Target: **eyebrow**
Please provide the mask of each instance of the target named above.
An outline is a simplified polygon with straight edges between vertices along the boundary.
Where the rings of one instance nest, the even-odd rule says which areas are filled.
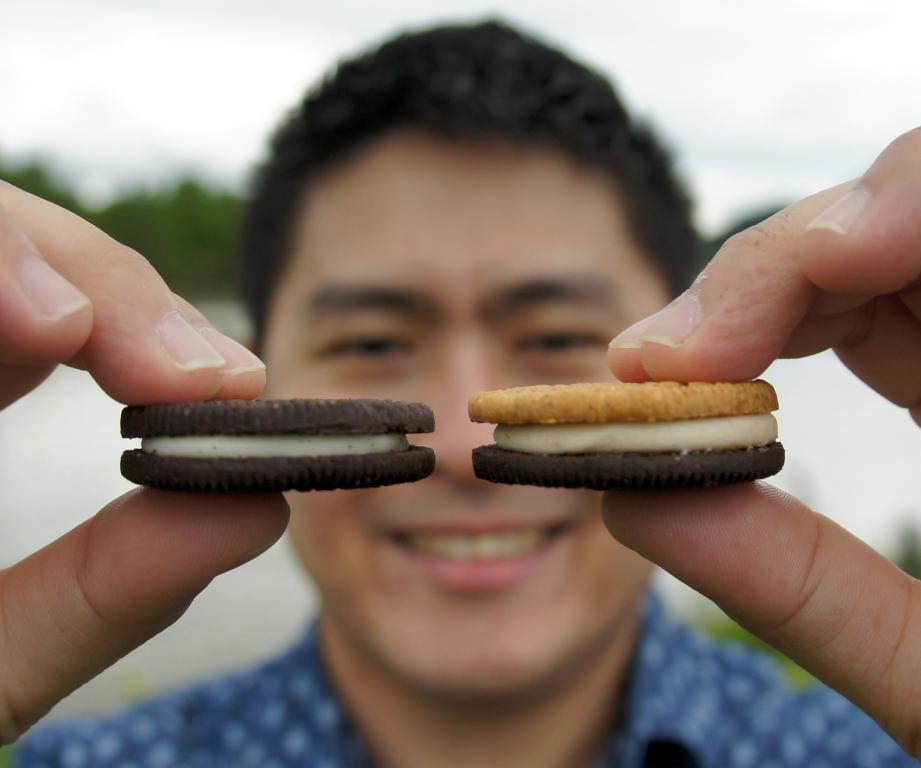
[[[309,308],[312,313],[319,316],[336,315],[365,310],[381,310],[405,315],[416,319],[427,320],[434,320],[441,314],[435,301],[426,295],[412,290],[368,284],[340,285],[324,286],[315,292],[309,301]]]
[[[483,315],[491,320],[497,320],[544,304],[590,304],[598,306],[609,306],[615,303],[618,293],[605,276],[596,274],[586,274],[573,276],[537,278],[518,283],[498,290],[485,301],[483,307]]]

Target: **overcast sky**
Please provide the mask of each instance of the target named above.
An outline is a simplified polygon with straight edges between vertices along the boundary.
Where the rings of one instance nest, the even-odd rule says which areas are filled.
[[[309,2],[301,0],[159,0],[0,0],[0,153],[16,158],[43,155],[77,183],[86,197],[101,199],[122,186],[155,182],[190,169],[239,188],[279,115],[335,60],[399,29],[444,20],[497,15],[518,23],[593,64],[612,77],[628,102],[665,135],[695,193],[700,222],[710,231],[763,202],[799,197],[859,173],[894,136],[921,123],[921,1],[879,0],[873,3],[826,0],[789,0],[774,2],[647,0],[643,2],[422,2],[418,0]]]

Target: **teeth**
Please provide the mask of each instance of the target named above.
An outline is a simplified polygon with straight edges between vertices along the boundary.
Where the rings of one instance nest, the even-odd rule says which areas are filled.
[[[546,537],[543,530],[534,530],[510,532],[495,532],[475,535],[459,534],[415,534],[407,537],[410,546],[419,551],[452,559],[464,560],[474,559],[481,560],[520,556],[536,549]]]

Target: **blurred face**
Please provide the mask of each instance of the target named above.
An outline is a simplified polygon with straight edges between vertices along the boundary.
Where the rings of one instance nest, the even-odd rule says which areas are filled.
[[[467,396],[478,390],[542,383],[611,380],[605,364],[606,343],[620,330],[666,302],[664,286],[630,237],[616,191],[604,176],[547,150],[453,143],[404,131],[377,141],[315,183],[305,200],[293,252],[271,305],[265,349],[271,397],[357,397],[423,401],[435,410],[436,432],[410,439],[436,450],[436,472],[422,482],[368,490],[290,494],[292,544],[321,593],[323,636],[417,689],[454,698],[530,694],[576,670],[632,621],[633,609],[649,575],[650,564],[615,543],[602,527],[598,493],[495,485],[474,478],[470,449],[491,442],[491,426],[470,423],[466,411]]]

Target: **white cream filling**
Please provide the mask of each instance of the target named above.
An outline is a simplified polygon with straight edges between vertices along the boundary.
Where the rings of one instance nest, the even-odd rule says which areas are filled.
[[[671,452],[701,450],[727,450],[767,445],[777,439],[777,422],[772,414],[752,415],[683,420],[664,422],[626,422],[601,424],[523,425],[497,425],[494,434],[495,443],[502,448],[530,453],[642,452]]]
[[[405,434],[397,433],[367,435],[262,435],[153,437],[143,438],[141,448],[144,452],[184,458],[252,458],[297,457],[378,453],[408,450],[410,446]]]

